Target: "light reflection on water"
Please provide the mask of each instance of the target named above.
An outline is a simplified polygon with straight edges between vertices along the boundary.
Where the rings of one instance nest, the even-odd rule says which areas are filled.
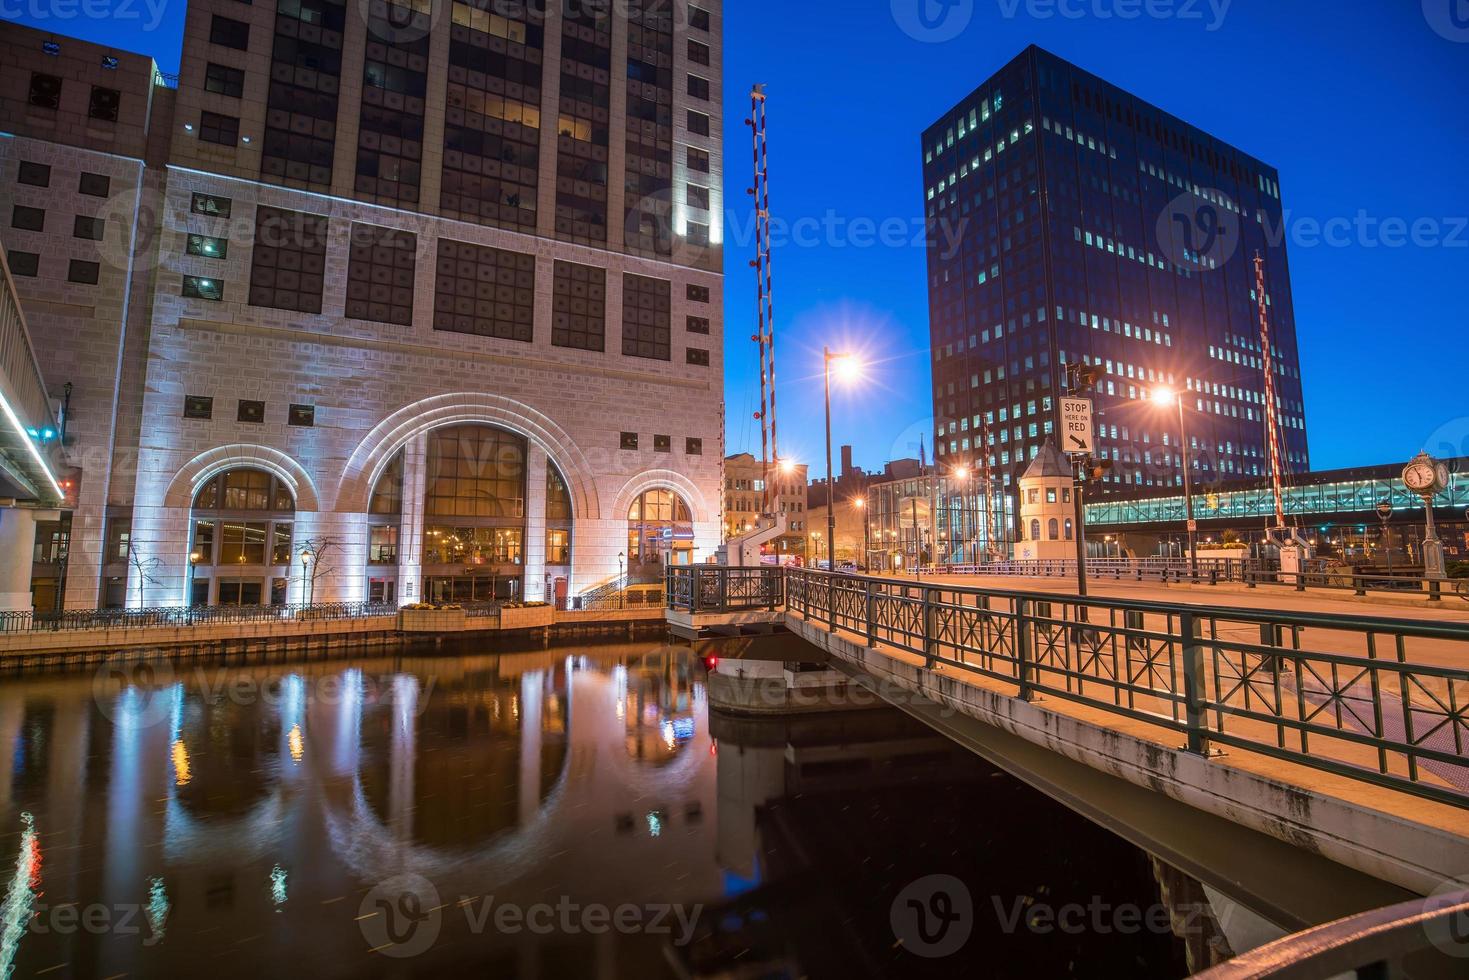
[[[206,965],[212,972],[254,974],[265,964],[335,976],[396,967],[371,953],[357,920],[359,902],[374,886],[404,872],[421,875],[452,900],[493,895],[496,903],[533,902],[565,894],[580,902],[704,902],[722,892],[710,824],[679,819],[714,805],[702,666],[686,649],[634,644],[585,649],[437,659],[389,659],[265,668],[177,668],[159,671],[157,685],[76,676],[18,679],[0,693],[0,832],[17,861],[5,899],[0,958],[34,970],[67,963],[75,975],[172,972]],[[101,905],[113,921],[132,911],[137,935],[29,928],[40,893],[47,907]],[[41,877],[41,853],[66,855]],[[503,943],[518,958],[520,941]]]
[[[125,675],[17,678],[0,689],[0,868],[17,856],[0,911],[0,965],[21,975],[75,976],[435,976],[470,968],[495,977],[661,976],[679,967],[701,976],[760,959],[771,975],[845,975],[858,952],[878,974],[922,967],[952,973],[961,961],[919,963],[896,946],[886,918],[893,894],[931,864],[986,882],[1040,826],[1078,849],[1043,852],[1016,866],[1007,896],[1055,880],[1147,903],[1159,899],[1148,858],[989,768],[891,708],[795,720],[734,719],[709,712],[705,665],[686,648],[639,643],[455,657],[367,659],[254,668],[171,668]],[[1182,975],[1180,949],[1171,936],[1150,936],[1125,945],[1123,959],[1165,977]],[[1039,963],[1091,954],[1045,939],[1008,938],[1017,976]],[[636,929],[562,918],[567,908],[636,911]],[[506,910],[546,910],[551,928],[496,918]],[[670,950],[670,938],[686,934],[697,942]],[[668,929],[649,928],[659,908]]]

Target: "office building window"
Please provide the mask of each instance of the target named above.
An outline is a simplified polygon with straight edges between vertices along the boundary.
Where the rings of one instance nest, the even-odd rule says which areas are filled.
[[[213,63],[209,63],[206,68],[205,87],[206,91],[233,97],[241,97],[243,93],[244,72],[239,69]]]
[[[686,299],[692,302],[703,303],[708,303],[710,300],[710,291],[707,286],[703,286],[691,284],[686,284]]]
[[[185,297],[203,299],[217,302],[222,300],[223,285],[222,281],[212,278],[184,275],[182,281],[181,295]]]
[[[121,94],[118,90],[99,86],[92,86],[91,90],[88,111],[89,118],[104,121],[116,122],[118,118]]]
[[[637,433],[631,432],[622,432],[620,438],[620,449],[630,451],[637,450],[639,445],[639,437]]]
[[[68,282],[84,284],[98,284],[100,267],[98,262],[73,259],[69,261],[68,276]]]
[[[331,189],[341,68],[341,48],[346,19],[346,5],[332,0],[295,0],[277,6],[260,171],[261,180],[286,186],[326,191]]]
[[[233,146],[239,141],[239,118],[211,112],[206,110],[201,112],[198,138],[203,141],[220,145]]]
[[[194,193],[191,199],[191,209],[192,213],[213,217],[227,218],[231,216],[232,204],[231,199],[214,195]]]
[[[249,36],[249,24],[216,14],[212,17],[210,29],[210,42],[238,50],[248,50]]]
[[[709,45],[690,39],[687,44],[688,60],[692,63],[705,66],[711,65],[711,50]]]
[[[89,196],[108,197],[110,190],[110,177],[94,173],[82,172],[79,176],[78,193]]]
[[[226,239],[196,234],[188,234],[186,241],[186,254],[213,259],[222,259],[227,258],[228,250],[228,243]]]
[[[709,12],[704,9],[690,5],[688,8],[688,14],[689,26],[693,29],[705,32],[711,31],[711,21]]]
[[[604,269],[556,260],[554,267],[553,316],[553,345],[563,347],[600,352],[605,350],[606,317],[605,298],[606,273]]]
[[[249,297],[249,305],[317,314],[321,312],[328,224],[327,217],[262,206],[257,207]]]
[[[17,251],[7,251],[7,262],[13,276],[34,277],[38,275],[39,254]]]
[[[263,424],[265,417],[265,405],[264,401],[248,400],[239,400],[237,410],[237,421],[242,423]]]
[[[28,98],[28,102],[32,106],[54,110],[58,108],[62,81],[60,77],[34,71],[31,75]]]
[[[686,320],[687,332],[706,335],[710,333],[710,322],[708,318],[692,316],[687,316]]]
[[[212,397],[190,395],[185,397],[184,406],[184,417],[190,419],[207,420],[212,418]]]
[[[296,427],[314,427],[315,407],[310,405],[290,404],[288,411],[288,425]]]
[[[16,178],[18,183],[32,186],[49,187],[51,166],[27,161],[20,161]]]
[[[688,437],[686,440],[685,454],[693,456],[702,455],[702,439],[698,438]]]
[[[345,313],[350,318],[407,326],[412,324],[416,271],[417,237],[414,233],[389,229],[355,222],[352,226]]]
[[[434,330],[529,342],[533,340],[533,323],[535,260],[533,256],[489,247],[440,239],[436,264]]]
[[[686,154],[687,167],[691,171],[703,173],[709,173],[711,167],[710,156],[708,152],[694,147],[686,147]]]
[[[686,362],[691,365],[702,366],[708,366],[710,362],[710,358],[709,351],[704,349],[688,348],[686,351]]]
[[[44,231],[45,213],[44,209],[30,207],[22,205],[13,205],[11,226],[17,229],[31,231]]]
[[[710,97],[710,85],[708,79],[693,75],[688,75],[688,92],[691,97],[704,101],[708,101]]]
[[[80,239],[98,241],[102,240],[104,232],[105,219],[77,214],[74,219],[73,237]]]
[[[626,273],[623,279],[623,355],[671,361],[671,282]]]

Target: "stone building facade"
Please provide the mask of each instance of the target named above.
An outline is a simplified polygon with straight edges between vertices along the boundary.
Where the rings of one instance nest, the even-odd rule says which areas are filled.
[[[1,142],[5,194],[19,196],[17,169],[46,155],[75,162],[94,155],[123,170],[104,206],[110,224],[132,214],[131,238],[98,247],[102,275],[87,297],[112,334],[69,361],[70,338],[45,319],[48,303],[79,303],[72,287],[42,279],[22,294],[50,384],[74,383],[78,427],[68,451],[83,468],[65,598],[68,607],[210,603],[536,599],[588,591],[636,563],[703,561],[720,544],[723,464],[720,3],[447,4],[413,8],[310,0],[295,6],[198,0],[189,5],[178,88],[149,66],[146,96],[168,105],[139,126],[140,143],[121,152],[93,149],[90,133],[26,124],[23,136]],[[23,77],[40,35],[6,24],[3,70]],[[61,42],[88,64],[106,53],[78,41]],[[8,251],[25,244],[7,230]]]
[[[756,528],[763,513],[767,475],[765,464],[748,452],[729,456],[725,459],[724,528],[726,540],[737,537]],[[770,500],[775,512],[787,515],[787,533],[775,539],[773,555],[801,556],[806,554],[806,537],[809,528],[814,528],[807,511],[808,466],[786,462],[779,470],[772,469],[768,476],[773,486]]]

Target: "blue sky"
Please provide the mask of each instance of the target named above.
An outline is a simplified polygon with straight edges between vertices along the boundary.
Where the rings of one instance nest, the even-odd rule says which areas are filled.
[[[912,454],[930,419],[924,256],[917,244],[922,197],[918,133],[1029,43],[1037,43],[1279,168],[1285,205],[1300,231],[1289,244],[1313,463],[1317,469],[1402,460],[1425,446],[1469,455],[1469,325],[1461,292],[1469,276],[1469,129],[1461,102],[1469,86],[1469,29],[1450,17],[1454,0],[1367,0],[1331,5],[1238,0],[729,0],[725,4],[726,180],[726,330],[729,451],[759,450],[754,288],[748,214],[750,84],[766,83],[770,96],[773,211],[787,232],[775,255],[782,454],[818,466],[821,454],[821,345],[862,350],[870,365],[866,382],[836,395],[835,439],[855,444],[857,464],[875,469],[890,458]],[[32,25],[153,54],[165,71],[176,71],[185,8],[176,0],[7,0],[0,9]],[[1395,219],[1424,228],[1419,245],[1356,230],[1360,214],[1371,224]],[[1352,230],[1336,245],[1310,241],[1308,222],[1348,221]]]

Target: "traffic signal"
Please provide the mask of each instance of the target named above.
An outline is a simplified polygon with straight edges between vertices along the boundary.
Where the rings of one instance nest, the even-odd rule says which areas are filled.
[[[1071,394],[1079,394],[1094,391],[1100,379],[1100,371],[1096,366],[1085,364],[1074,364],[1069,367]]]
[[[82,470],[78,467],[70,467],[59,470],[58,481],[63,493],[63,501],[61,505],[63,509],[75,509],[78,505],[81,484]]]
[[[1088,459],[1084,467],[1085,478],[1088,483],[1099,484],[1105,480],[1107,473],[1113,469],[1113,461],[1104,459]]]

